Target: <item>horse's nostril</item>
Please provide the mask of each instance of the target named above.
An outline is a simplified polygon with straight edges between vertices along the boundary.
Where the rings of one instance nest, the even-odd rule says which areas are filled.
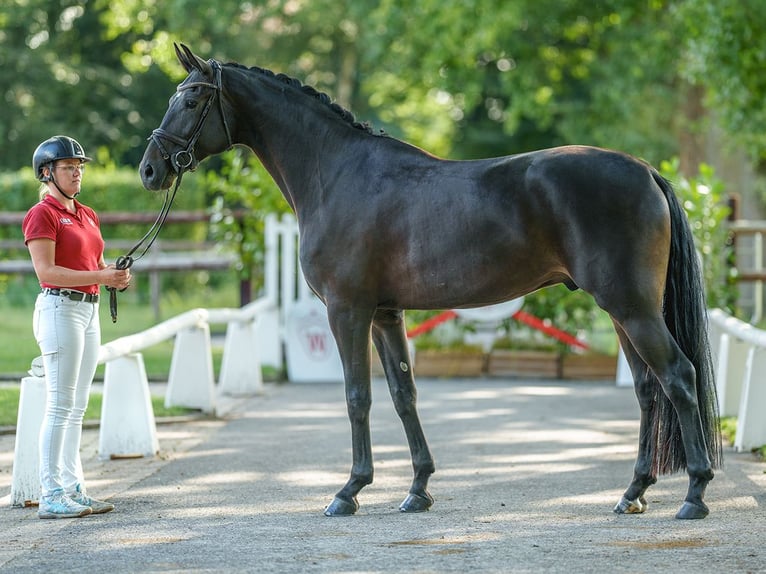
[[[144,178],[147,179],[152,177],[154,173],[154,171],[151,165],[147,164],[144,169]]]

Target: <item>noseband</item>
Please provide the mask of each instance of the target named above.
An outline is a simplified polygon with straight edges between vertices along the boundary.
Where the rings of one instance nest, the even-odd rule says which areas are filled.
[[[213,96],[209,98],[197,123],[190,137],[186,139],[159,128],[155,129],[148,139],[154,142],[162,154],[163,159],[169,162],[179,177],[185,171],[194,171],[198,163],[194,155],[194,148],[201,134],[205,122],[214,100],[218,100],[218,106],[222,122],[226,133],[229,150],[233,145],[228,124],[224,112],[221,94],[222,90],[222,65],[214,59],[210,63],[215,72],[215,83],[203,82],[195,82],[178,86],[177,93],[196,87],[207,87],[215,90]],[[183,147],[172,155],[162,143],[163,139],[167,140]]]

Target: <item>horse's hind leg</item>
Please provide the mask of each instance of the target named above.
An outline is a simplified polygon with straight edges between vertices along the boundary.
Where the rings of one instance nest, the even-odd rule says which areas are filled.
[[[378,310],[373,320],[372,331],[373,340],[380,356],[395,409],[402,422],[409,445],[413,466],[414,478],[408,495],[399,507],[402,512],[418,512],[428,510],[433,503],[433,499],[427,490],[427,483],[435,469],[433,460],[417,413],[416,392],[406,339],[403,312],[390,310]]]
[[[672,421],[661,413],[663,397],[658,396],[648,413],[660,419],[658,428],[653,422],[650,436],[642,436],[642,440],[650,440],[652,447],[658,449],[652,459],[652,472],[655,466],[662,472],[670,472],[685,465],[689,476],[689,488],[683,505],[676,515],[677,518],[686,519],[704,518],[709,511],[703,500],[706,487],[714,475],[706,444],[696,391],[696,373],[692,364],[679,348],[661,317],[630,318],[619,323],[635,350],[657,378],[677,417],[678,433]],[[649,385],[644,384],[645,388],[637,389],[639,400],[650,401]],[[629,491],[627,499],[634,493]]]
[[[635,465],[633,478],[628,488],[614,509],[614,513],[623,514],[643,513],[647,507],[645,493],[649,486],[656,482],[656,473],[653,469],[654,445],[652,441],[652,420],[653,410],[656,406],[654,395],[656,391],[657,380],[635,350],[632,344],[620,327],[615,322],[615,327],[623,350],[633,375],[635,392],[637,397],[640,409],[640,423],[638,453]]]

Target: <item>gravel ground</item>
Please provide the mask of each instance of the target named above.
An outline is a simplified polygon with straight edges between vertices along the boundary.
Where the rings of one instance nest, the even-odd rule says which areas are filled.
[[[38,520],[34,509],[9,507],[14,435],[0,436],[0,522],[5,543],[0,546],[0,572],[271,572],[276,573],[587,572],[660,572],[678,569],[696,572],[766,572],[766,464],[750,454],[727,451],[726,464],[707,489],[710,517],[700,521],[674,520],[688,486],[685,474],[664,477],[648,492],[649,510],[643,515],[617,516],[611,510],[631,478],[637,438],[638,411],[632,390],[601,382],[422,379],[418,384],[421,418],[438,467],[429,488],[436,501],[429,513],[403,514],[396,509],[408,490],[412,470],[406,441],[382,380],[375,380],[372,431],[376,481],[359,494],[360,510],[354,517],[326,518],[321,512],[349,476],[350,434],[341,384],[267,384],[263,395],[235,400],[228,415],[221,420],[200,420],[158,426],[161,453],[155,458],[98,461],[98,429],[84,432],[83,459],[90,494],[113,501],[117,509],[109,514],[69,520]]]

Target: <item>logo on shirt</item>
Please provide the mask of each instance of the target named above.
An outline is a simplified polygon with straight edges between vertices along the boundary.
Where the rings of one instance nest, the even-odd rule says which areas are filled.
[[[60,219],[60,223],[63,225],[73,225],[73,222],[70,218],[66,217],[61,217]]]

